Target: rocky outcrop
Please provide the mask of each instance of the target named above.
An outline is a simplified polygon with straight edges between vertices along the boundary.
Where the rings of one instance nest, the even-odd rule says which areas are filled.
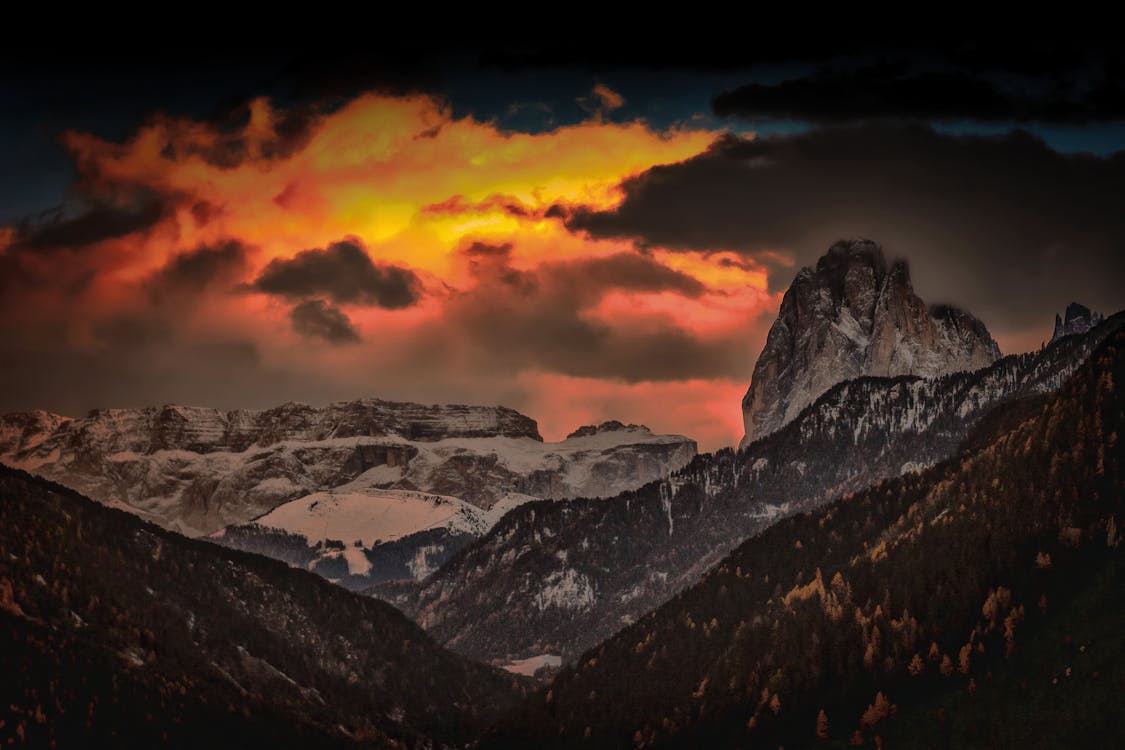
[[[742,447],[779,429],[835,384],[863,375],[929,377],[987,366],[1000,357],[999,348],[982,323],[967,312],[948,306],[927,307],[913,291],[906,262],[899,259],[888,265],[880,247],[869,240],[839,241],[819,260],[815,269],[803,268],[789,287],[754,369],[751,384],[743,400],[745,434]]]
[[[291,402],[271,409],[258,411],[240,410],[224,411],[212,408],[171,405],[138,409],[95,409],[82,419],[72,419],[40,411],[4,416],[0,434],[15,434],[15,427],[22,427],[20,440],[0,441],[4,453],[28,454],[37,447],[31,441],[39,441],[37,455],[46,455],[57,448],[64,451],[84,446],[103,454],[123,452],[150,453],[161,450],[182,450],[200,453],[227,451],[241,452],[253,445],[264,447],[287,441],[319,441],[335,438],[364,437],[400,437],[411,441],[428,442],[449,438],[511,437],[541,441],[536,421],[514,410],[503,407],[455,405],[426,405],[369,399],[334,403],[322,408]]]
[[[1101,314],[1094,312],[1089,308],[1077,302],[1071,302],[1065,310],[1065,318],[1056,314],[1053,334],[1049,343],[1053,343],[1066,336],[1084,333],[1102,322],[1104,318]]]

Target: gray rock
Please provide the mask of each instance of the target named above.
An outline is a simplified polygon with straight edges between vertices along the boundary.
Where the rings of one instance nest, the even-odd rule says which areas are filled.
[[[778,316],[770,330],[743,402],[745,435],[743,447],[780,429],[835,384],[864,375],[891,377],[902,375],[932,377],[959,371],[970,371],[989,365],[1001,356],[998,347],[983,324],[967,312],[948,306],[927,307],[913,291],[906,262],[898,259],[889,266],[880,247],[869,240],[838,241],[818,262],[815,269],[802,268],[784,296]]]

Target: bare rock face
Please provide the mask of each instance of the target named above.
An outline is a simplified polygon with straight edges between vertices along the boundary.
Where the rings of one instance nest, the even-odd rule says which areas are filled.
[[[838,241],[818,262],[815,269],[802,268],[784,296],[779,313],[756,364],[748,392],[743,400],[745,434],[741,447],[780,429],[835,384],[861,376],[933,376],[982,368],[1000,358],[999,348],[983,324],[969,313],[949,306],[928,307],[913,291],[906,262],[898,259],[889,266],[880,247],[869,240]]]
[[[1050,344],[1066,336],[1084,333],[1101,323],[1105,319],[1102,315],[1079,303],[1073,302],[1067,306],[1064,318],[1056,314],[1053,333]]]

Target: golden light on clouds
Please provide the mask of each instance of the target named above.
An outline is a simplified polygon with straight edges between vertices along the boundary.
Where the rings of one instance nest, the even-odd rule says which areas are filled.
[[[595,89],[598,110],[583,122],[537,133],[507,132],[491,122],[457,116],[433,97],[364,95],[333,111],[283,111],[263,99],[251,103],[244,121],[231,126],[157,115],[121,144],[73,131],[62,140],[73,156],[85,202],[132,218],[138,226],[50,250],[73,258],[72,268],[53,282],[35,268],[43,251],[11,226],[0,231],[4,256],[41,281],[20,293],[35,311],[35,324],[25,315],[22,336],[52,326],[80,349],[121,346],[130,338],[172,360],[180,348],[221,340],[247,342],[259,367],[284,383],[323,379],[308,399],[370,395],[425,400],[501,401],[537,413],[546,435],[566,434],[591,407],[579,408],[582,392],[597,393],[603,419],[664,421],[654,428],[676,430],[677,423],[643,397],[669,390],[702,396],[711,377],[725,396],[741,378],[731,371],[737,343],[745,340],[748,376],[758,314],[777,305],[766,291],[766,269],[721,248],[693,253],[636,247],[623,240],[594,240],[569,230],[563,220],[572,207],[607,210],[622,200],[621,183],[653,166],[683,161],[709,148],[717,133],[689,126],[657,131],[641,121],[610,123],[603,114],[624,104],[619,93]],[[690,363],[657,363],[649,380],[631,358],[620,370],[581,360],[635,347],[638,352],[658,351],[660,341],[692,341],[708,362],[695,377]],[[337,340],[315,340],[290,323],[295,304],[308,297],[322,300],[342,329]],[[318,262],[294,288],[266,289],[260,279],[270,261],[288,262],[311,249]],[[494,328],[506,319],[533,318],[539,326],[515,327],[512,354],[486,330],[463,330],[455,315]],[[693,427],[708,447],[737,439],[737,398],[729,417]],[[359,265],[335,267],[343,257],[331,248],[343,240],[355,246]],[[350,276],[367,286],[363,298],[337,293]],[[158,214],[137,218],[148,200],[159,201]],[[386,303],[398,283],[405,304]],[[663,357],[692,356],[690,352],[665,351]],[[548,407],[549,395],[568,408]]]

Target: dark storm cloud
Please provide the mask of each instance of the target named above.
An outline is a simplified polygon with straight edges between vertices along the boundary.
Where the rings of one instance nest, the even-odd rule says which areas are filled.
[[[234,283],[247,268],[247,250],[238,240],[229,240],[213,246],[203,246],[177,254],[152,276],[149,285],[154,295],[162,295],[172,293],[200,293],[216,282]]]
[[[310,338],[318,338],[333,344],[344,344],[357,343],[362,339],[351,321],[342,311],[321,299],[312,299],[299,304],[290,311],[290,318],[294,329],[298,334]]]
[[[810,264],[839,237],[867,236],[881,242],[890,254],[909,257],[916,287],[927,301],[958,303],[970,309],[996,330],[1038,324],[1073,298],[1109,311],[1125,306],[1125,217],[1125,152],[1108,157],[1059,154],[1025,132],[1000,136],[947,136],[921,126],[866,125],[821,129],[798,135],[745,140],[730,137],[715,144],[708,152],[678,164],[656,167],[624,184],[625,200],[611,212],[578,211],[566,219],[569,227],[600,237],[634,238],[638,243],[681,249],[734,249],[771,263],[767,250],[791,252],[800,264]],[[785,287],[794,269],[774,265],[770,287]]]
[[[291,299],[325,296],[338,304],[358,304],[376,306],[386,309],[401,309],[415,305],[421,298],[421,282],[415,273],[409,269],[391,264],[376,264],[357,242],[345,240],[331,244],[327,249],[312,249],[299,252],[291,259],[272,259],[251,286],[258,291]]]
[[[272,133],[256,142],[253,153],[246,132],[250,119],[251,111],[249,102],[243,102],[208,121],[214,126],[217,137],[203,144],[190,136],[181,141],[172,140],[165,145],[160,154],[166,159],[174,160],[195,155],[213,166],[223,169],[235,169],[251,158],[264,161],[285,160],[305,147],[311,139],[321,115],[318,109],[311,105],[296,105],[278,112],[276,120],[271,123]]]
[[[157,196],[147,192],[136,196],[131,200],[120,204],[95,201],[73,216],[64,218],[61,211],[27,219],[17,225],[14,245],[19,248],[40,251],[51,251],[61,249],[79,249],[107,240],[121,237],[150,228],[162,218],[165,210],[165,202]]]
[[[1043,78],[1004,83],[1005,79],[965,69],[919,69],[914,63],[890,62],[850,69],[820,68],[808,75],[772,84],[752,83],[718,95],[713,100],[714,113],[721,116],[737,115],[748,118],[837,122],[863,118],[914,118],[930,120],[968,120],[1009,122],[1082,123],[1125,120],[1125,91],[1118,69],[1111,65],[1097,71],[1070,71],[1067,79],[1056,74]]]
[[[674,45],[653,45],[648,38],[615,39],[613,44],[581,45],[570,40],[488,48],[479,54],[479,64],[515,71],[546,69],[580,69],[596,71],[636,70],[665,71],[753,71],[772,66],[801,66],[833,69],[854,67],[874,61],[911,61],[918,64],[953,66],[975,73],[1000,72],[1031,76],[1066,74],[1086,70],[1089,66],[1121,60],[1120,45],[1097,41],[1052,39],[1049,44],[1033,38],[992,38],[985,41],[963,40],[939,42],[913,40],[902,45],[841,35],[834,39],[810,38],[803,40],[764,37],[722,41],[710,34],[696,46],[683,41]]]
[[[536,369],[576,376],[618,378],[629,382],[740,375],[745,369],[745,341],[724,338],[710,339],[682,329],[670,321],[634,325],[627,322],[603,320],[591,312],[608,294],[619,290],[635,292],[667,292],[694,299],[708,291],[697,279],[669,268],[642,254],[622,253],[605,257],[546,263],[528,271],[512,268],[509,245],[491,246],[477,243],[464,250],[476,283],[467,290],[455,293],[447,305],[445,321],[438,335],[448,337],[446,342],[427,341],[425,346],[445,348],[463,346],[474,360],[474,369],[489,368],[505,372]]]

